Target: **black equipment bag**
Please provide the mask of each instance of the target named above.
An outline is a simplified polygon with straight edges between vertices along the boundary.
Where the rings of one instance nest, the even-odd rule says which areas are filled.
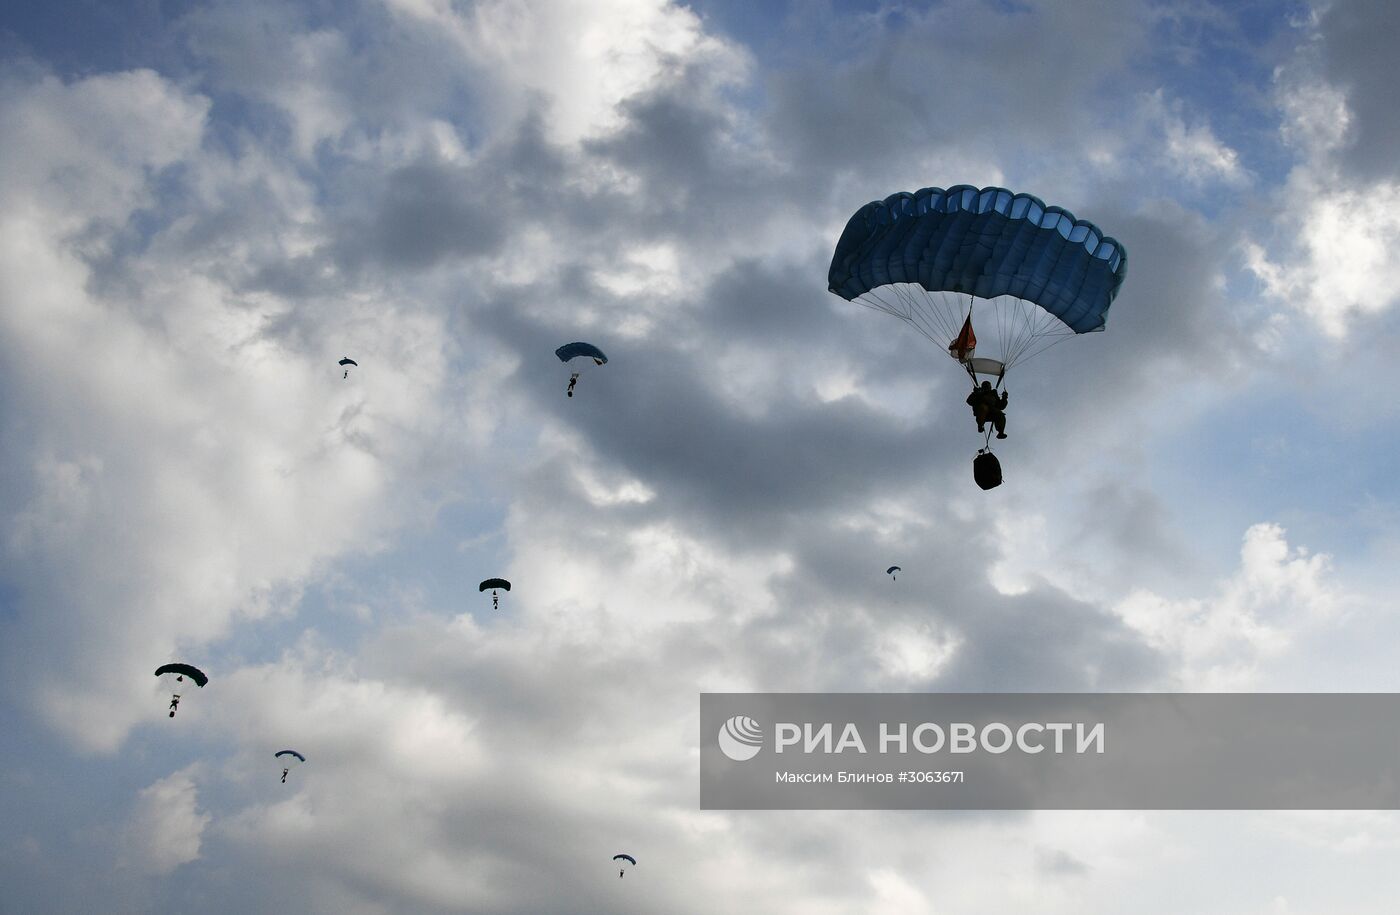
[[[1002,483],[1002,473],[999,461],[994,454],[989,451],[983,451],[976,456],[973,463],[974,478],[978,486],[984,490],[989,490],[998,486]]]

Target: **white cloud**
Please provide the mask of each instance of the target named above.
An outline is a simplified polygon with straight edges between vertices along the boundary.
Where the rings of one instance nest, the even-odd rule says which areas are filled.
[[[63,84],[47,79],[6,89],[0,157],[22,164],[25,180],[0,179],[0,344],[9,369],[8,409],[14,423],[25,417],[40,432],[3,443],[21,503],[5,525],[3,562],[10,580],[25,580],[28,631],[5,646],[13,653],[25,638],[50,643],[64,660],[21,675],[19,655],[8,673],[32,689],[57,726],[91,748],[111,749],[145,712],[150,686],[129,677],[188,651],[198,661],[202,646],[228,632],[233,621],[283,609],[297,582],[328,558],[372,543],[376,533],[414,509],[412,492],[430,473],[395,494],[399,466],[427,470],[422,451],[439,443],[446,420],[436,396],[445,374],[444,317],[392,306],[366,291],[341,296],[334,313],[300,310],[313,343],[305,347],[274,332],[294,307],[276,294],[242,295],[223,272],[265,256],[251,243],[195,259],[175,240],[183,225],[157,232],[146,251],[125,254],[118,276],[105,275],[106,253],[127,240],[138,211],[153,198],[158,170],[178,163],[218,188],[209,201],[211,210],[262,178],[255,157],[235,168],[200,156],[199,143],[207,102],[146,71]],[[343,383],[334,365],[342,346],[353,347],[365,373]]]
[[[157,781],[140,792],[123,836],[122,847],[133,865],[150,874],[165,875],[182,865],[199,859],[203,835],[213,816],[198,809],[198,792],[192,768],[187,768]]]
[[[1342,597],[1328,579],[1331,559],[1324,554],[1310,555],[1305,548],[1290,549],[1281,526],[1264,523],[1251,526],[1244,535],[1239,571],[1218,586],[1216,594],[1209,598],[1169,599],[1138,589],[1116,603],[1113,611],[1151,644],[1176,658],[1179,682],[1189,689],[1205,691],[1226,691],[1256,685],[1261,666],[1287,652],[1298,635],[1334,615]]]
[[[1169,169],[1197,186],[1217,181],[1226,185],[1241,185],[1249,182],[1251,177],[1241,164],[1238,152],[1218,139],[1203,118],[1188,122],[1184,112],[1184,105],[1178,101],[1168,101],[1164,90],[1160,89],[1142,97],[1142,112],[1159,132],[1163,140],[1162,153]]]
[[[1344,339],[1355,320],[1388,311],[1400,298],[1400,265],[1391,254],[1400,244],[1400,183],[1382,177],[1355,183],[1342,164],[1347,150],[1355,140],[1355,119],[1344,90],[1329,83],[1317,73],[1309,52],[1278,72],[1278,103],[1281,114],[1280,137],[1298,160],[1276,197],[1281,211],[1268,241],[1252,240],[1245,245],[1246,266],[1262,281],[1266,294],[1305,316],[1323,333],[1336,340]]]
[[[720,39],[705,32],[698,16],[687,8],[661,0],[619,0],[603,4],[586,0],[551,0],[545,3],[516,0],[489,0],[464,11],[448,0],[385,0],[390,10],[403,19],[423,24],[449,37],[495,88],[491,101],[517,116],[531,94],[538,94],[550,102],[546,127],[553,140],[566,144],[620,125],[619,103],[643,90],[679,63],[703,57],[724,61],[725,68],[739,74],[746,65],[737,51]]]
[[[1392,255],[1400,244],[1400,185],[1380,182],[1355,190],[1336,180],[1307,171],[1291,178],[1288,195],[1293,202],[1286,221],[1297,233],[1283,250],[1292,256],[1276,255],[1257,243],[1246,245],[1246,265],[1262,280],[1266,293],[1311,318],[1319,329],[1334,339],[1345,338],[1354,318],[1389,310],[1400,296],[1400,265]]]

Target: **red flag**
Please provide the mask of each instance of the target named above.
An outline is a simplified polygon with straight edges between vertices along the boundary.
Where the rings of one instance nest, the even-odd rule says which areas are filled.
[[[976,337],[971,322],[971,318],[969,313],[960,332],[953,342],[948,347],[949,354],[960,362],[964,363],[974,355],[976,344]]]

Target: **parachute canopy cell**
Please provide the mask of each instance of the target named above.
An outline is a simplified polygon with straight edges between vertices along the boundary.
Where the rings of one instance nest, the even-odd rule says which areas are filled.
[[[635,866],[636,862],[635,858],[627,854],[618,854],[613,857],[613,861],[622,860],[626,860]]]
[[[285,749],[274,753],[275,757],[290,756],[294,757],[301,762],[306,762],[305,757],[300,753],[294,750]]]
[[[607,363],[608,359],[604,353],[594,345],[584,342],[572,342],[564,345],[555,350],[556,355],[561,361],[566,363],[577,357],[588,357],[593,359],[596,364],[601,365]]]
[[[1125,279],[1127,260],[1123,246],[1089,222],[1076,219],[1072,213],[1027,194],[1018,194],[1004,188],[959,185],[945,189],[930,186],[914,193],[901,192],[865,205],[851,217],[837,244],[828,274],[829,291],[853,301],[883,285],[916,284],[931,292],[954,292],[986,299],[1009,295],[1036,304],[1077,334],[1104,329],[1108,309]]]
[[[338,365],[343,366],[354,366],[358,367],[358,363],[352,359],[348,357],[343,357],[338,363]]]
[[[191,665],[182,663],[173,663],[163,665],[155,670],[155,676],[161,676],[167,674],[172,674],[189,677],[199,687],[204,687],[208,681],[207,676],[197,668]]]
[[[481,582],[479,586],[479,591],[483,592],[488,589],[502,589],[508,591],[512,588],[509,581],[499,578],[491,578]]]

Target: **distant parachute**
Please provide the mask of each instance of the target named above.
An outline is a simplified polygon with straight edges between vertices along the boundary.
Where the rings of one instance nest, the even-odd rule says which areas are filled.
[[[897,580],[897,577],[894,573],[902,571],[901,567],[897,566],[892,566],[887,569],[887,573]]]
[[[175,717],[181,696],[178,684],[183,683],[187,677],[199,687],[203,688],[208,682],[208,677],[199,669],[191,665],[183,663],[169,663],[156,668],[155,675],[169,685],[172,690],[172,698],[168,709],[170,718]]]
[[[344,369],[343,378],[348,378],[348,367],[353,366],[358,367],[358,363],[354,360],[344,356],[337,364]]]
[[[606,364],[608,360],[605,354],[598,348],[592,344],[580,341],[563,345],[556,349],[555,354],[562,362],[569,364],[572,360],[584,357],[592,359],[593,363],[598,366]],[[581,372],[575,369],[571,374],[567,390],[567,397],[573,397],[574,389]],[[581,363],[574,363],[575,367]]]
[[[555,352],[560,360],[567,363],[573,359],[582,356],[592,358],[596,365],[604,365],[608,360],[605,354],[594,345],[584,342],[573,342],[559,347]]]
[[[479,592],[483,592],[489,588],[492,589],[493,609],[498,609],[498,589],[509,591],[511,590],[511,583],[505,579],[499,578],[491,578],[481,582],[479,586]]]
[[[1127,259],[1124,247],[1093,224],[1033,196],[995,187],[954,186],[947,189],[932,187],[867,203],[851,217],[836,245],[828,275],[829,291],[846,299],[900,318],[959,362],[976,383],[978,374],[994,378],[999,390],[1009,368],[1072,336],[1104,330],[1107,313],[1125,278]],[[979,355],[973,317],[982,317],[984,330],[998,331],[997,352]],[[1000,475],[983,472],[977,482],[987,489],[1000,483]],[[991,429],[980,453],[990,454]]]
[[[635,858],[627,854],[618,854],[613,857],[613,861],[625,861],[629,863],[633,866],[636,866],[636,862]],[[620,878],[624,876],[625,868],[620,868],[619,873]]]
[[[282,783],[286,783],[289,772],[294,760],[297,763],[305,763],[306,759],[300,752],[289,749],[285,749],[275,753],[274,757],[278,759],[286,758],[284,762],[281,779]]]
[[[201,688],[207,684],[208,678],[202,671],[191,665],[183,663],[169,663],[157,668],[155,672],[156,677],[174,674],[177,681],[182,681],[184,677],[188,677]]]

